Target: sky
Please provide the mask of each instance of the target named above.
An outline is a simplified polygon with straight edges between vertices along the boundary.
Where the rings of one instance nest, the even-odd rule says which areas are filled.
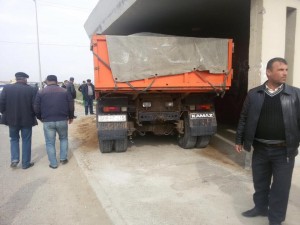
[[[75,78],[75,83],[80,83],[84,80],[89,79],[93,80],[93,62],[92,53],[89,47],[90,41],[84,29],[84,23],[99,0],[36,0],[38,17],[38,22],[40,49],[41,75],[43,81],[48,75],[53,74],[57,76],[59,81],[68,80],[71,76]],[[14,79],[15,72],[26,72],[29,76],[28,82],[40,82],[39,61],[37,43],[37,38],[35,4],[33,0],[0,0],[0,81],[8,81]]]

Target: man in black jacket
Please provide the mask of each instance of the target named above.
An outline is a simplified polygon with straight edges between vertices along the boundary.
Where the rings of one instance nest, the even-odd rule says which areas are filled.
[[[43,123],[44,133],[46,144],[46,148],[48,156],[50,163],[49,167],[55,170],[58,166],[56,155],[55,141],[56,139],[56,133],[58,133],[60,142],[60,162],[65,165],[68,161],[67,157],[68,153],[68,121],[70,125],[73,121],[74,115],[74,101],[71,95],[63,88],[58,86],[57,81],[57,77],[54,75],[48,75],[47,78],[47,86],[43,90],[39,91],[36,97],[34,105],[34,109],[38,119],[40,119]]]
[[[92,115],[94,114],[93,109],[93,101],[95,98],[95,96],[94,85],[92,84],[90,79],[87,79],[87,83],[83,86],[82,87],[82,93],[84,101],[85,107],[85,115],[88,115],[88,111],[90,111],[91,116]]]
[[[0,112],[3,114],[2,123],[9,126],[9,132],[11,147],[11,167],[16,168],[20,160],[19,134],[21,131],[22,143],[22,168],[25,169],[32,167],[34,164],[31,160],[31,150],[32,130],[32,126],[37,125],[37,122],[33,108],[33,103],[35,95],[35,91],[33,87],[27,85],[27,78],[29,78],[28,74],[21,72],[15,74],[16,79],[16,83],[14,84],[5,85],[1,94],[0,101]]]
[[[85,85],[86,85],[86,81],[83,81],[81,85],[78,87],[78,91],[82,93],[82,91]],[[85,99],[83,95],[82,94],[83,101],[83,105],[85,108]]]
[[[71,94],[72,98],[75,99],[76,97],[76,90],[74,84],[74,78],[72,77],[70,77],[70,79],[66,86],[67,91]]]
[[[72,77],[71,76],[67,84],[66,85],[67,92],[70,93],[73,99],[76,99],[76,90],[74,84],[74,78]],[[74,119],[78,117],[74,115]]]
[[[273,58],[268,62],[266,72],[268,80],[262,85],[250,90],[245,100],[238,125],[236,137],[236,144],[235,148],[237,152],[241,152],[243,147],[247,151],[251,151],[251,144],[254,149],[252,160],[252,169],[254,186],[255,192],[253,196],[255,207],[241,214],[246,217],[268,216],[270,225],[280,225],[285,219],[287,208],[295,157],[298,153],[299,140],[300,136],[300,106],[299,102],[300,96],[300,89],[285,84],[286,81],[288,68],[286,60],[282,58]]]

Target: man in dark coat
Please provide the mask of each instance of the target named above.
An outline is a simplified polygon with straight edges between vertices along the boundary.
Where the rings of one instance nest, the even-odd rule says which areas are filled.
[[[70,77],[70,79],[66,86],[67,92],[69,92],[74,100],[76,97],[76,90],[74,84],[74,78],[72,77]]]
[[[73,121],[74,115],[74,101],[70,94],[64,89],[58,86],[57,81],[57,77],[54,75],[47,75],[47,87],[39,91],[36,97],[34,105],[34,109],[38,118],[43,122],[44,133],[46,144],[46,148],[48,156],[50,163],[49,167],[53,169],[57,169],[58,165],[56,157],[56,148],[55,146],[56,134],[57,132],[59,137],[60,143],[60,162],[64,164],[68,163],[68,122],[70,125]]]
[[[236,135],[236,144],[235,148],[237,152],[241,152],[243,148],[247,151],[251,151],[251,145],[253,146],[252,169],[253,180],[255,192],[253,198],[255,207],[241,214],[246,217],[268,216],[270,225],[280,225],[285,220],[292,177],[293,170],[295,161],[295,157],[298,153],[300,130],[300,89],[285,84],[287,78],[288,68],[286,60],[282,58],[273,58],[267,64],[267,68],[266,72],[268,79],[264,84],[250,90],[244,103],[239,122]]]
[[[86,81],[83,81],[81,85],[78,87],[78,91],[81,92],[82,92],[82,89],[85,84],[86,86]]]
[[[82,93],[82,90],[85,85],[86,85],[86,81],[83,81],[81,85],[78,87],[78,91]],[[82,96],[83,100],[83,105],[85,108],[85,101],[84,96]]]
[[[71,95],[73,99],[76,99],[76,90],[74,84],[74,78],[72,77],[70,77],[69,81],[66,86],[67,92],[71,94],[69,95]],[[78,117],[74,115],[74,119],[75,119]]]
[[[93,109],[93,101],[95,98],[95,96],[94,85],[92,84],[90,79],[87,79],[87,84],[82,87],[82,93],[84,101],[85,107],[85,115],[88,115],[88,111],[90,110],[90,114],[92,115],[94,114]]]
[[[25,169],[32,167],[34,164],[31,160],[31,148],[32,130],[32,126],[37,125],[37,122],[34,111],[33,106],[35,95],[35,91],[33,87],[27,85],[27,78],[29,78],[28,74],[21,72],[15,74],[16,79],[16,83],[14,84],[5,85],[1,94],[0,99],[0,112],[3,114],[2,123],[9,126],[9,132],[11,147],[11,167],[16,168],[20,160],[19,134],[21,131],[22,143],[22,168]]]
[[[69,81],[68,80],[64,80],[63,84],[61,86],[62,88],[67,89],[67,85]]]

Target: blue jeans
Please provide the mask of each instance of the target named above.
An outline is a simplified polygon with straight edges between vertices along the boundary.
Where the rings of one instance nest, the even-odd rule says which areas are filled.
[[[19,133],[21,130],[22,144],[22,167],[25,168],[29,166],[31,161],[31,145],[32,131],[32,127],[23,127],[19,126],[15,127],[9,126],[9,132],[11,148],[11,162],[17,162],[17,164],[20,160],[20,150],[19,141],[20,137]]]
[[[60,160],[64,160],[67,159],[68,149],[68,121],[66,120],[64,121],[48,122],[44,122],[43,124],[46,147],[47,152],[49,161],[51,166],[55,167],[57,166],[56,151],[55,143],[56,139],[56,132],[58,133],[60,142]]]

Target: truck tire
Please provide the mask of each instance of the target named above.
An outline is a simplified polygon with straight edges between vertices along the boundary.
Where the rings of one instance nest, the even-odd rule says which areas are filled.
[[[111,140],[99,140],[99,144],[100,152],[105,153],[110,153],[112,151],[113,145],[113,141]]]
[[[189,126],[188,119],[188,118],[186,115],[184,118],[184,135],[179,137],[178,144],[181,147],[185,149],[191,149],[195,147],[197,140],[197,136],[192,136],[191,134],[191,130]]]
[[[127,150],[128,145],[128,141],[127,136],[126,138],[117,140],[115,140],[115,151],[118,152],[126,152]]]
[[[199,148],[204,148],[208,146],[206,145],[208,145],[211,138],[211,136],[209,135],[205,136],[198,136],[197,138],[196,147]]]

